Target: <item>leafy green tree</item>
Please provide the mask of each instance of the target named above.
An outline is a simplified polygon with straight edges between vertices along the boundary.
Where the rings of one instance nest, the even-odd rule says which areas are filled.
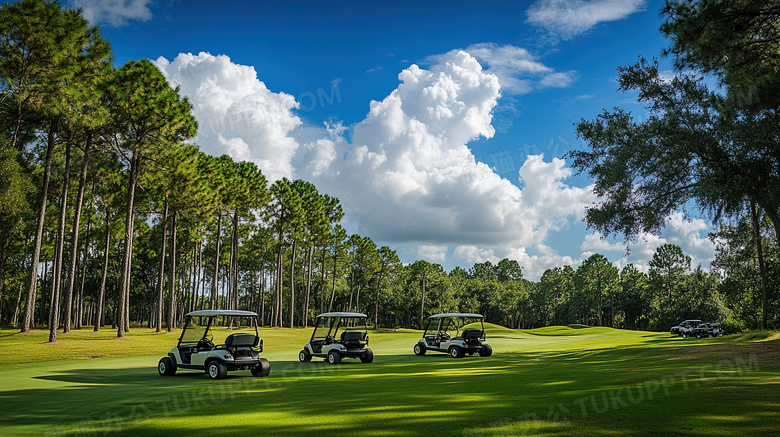
[[[65,95],[69,99],[60,103],[63,108],[63,137],[66,149],[66,156],[70,156],[70,147],[81,152],[81,162],[78,188],[73,216],[71,245],[69,251],[71,255],[68,270],[66,275],[68,282],[65,296],[64,333],[69,332],[71,327],[76,267],[78,256],[81,218],[91,156],[94,143],[99,142],[102,148],[101,132],[108,121],[108,113],[104,97],[105,85],[111,76],[112,70],[109,44],[95,32],[89,45],[90,49],[82,53],[78,61],[77,81],[73,85],[74,91]],[[55,328],[50,327],[50,341],[54,341]],[[67,197],[67,192],[63,191],[63,205]],[[60,244],[64,244],[64,238],[60,238]],[[68,177],[66,169],[66,182]]]
[[[502,282],[513,281],[520,281],[523,277],[521,267],[517,261],[504,258],[498,262],[494,269],[497,279]]]
[[[777,23],[780,18],[780,6],[775,0],[667,0],[661,14],[667,18],[660,29],[673,43],[664,53],[674,57],[676,66],[679,70],[694,69],[718,76],[729,92],[729,104],[740,106],[760,106],[776,108],[780,102],[776,91],[780,85],[780,41]]]
[[[648,317],[652,302],[652,298],[649,292],[649,285],[647,276],[636,268],[633,264],[628,264],[620,271],[620,289],[618,306],[622,309],[625,319],[625,327],[629,329],[641,329],[641,321],[643,316]]]
[[[47,138],[40,197],[39,210],[31,261],[29,286],[27,294],[24,317],[21,330],[26,333],[32,325],[37,291],[38,268],[51,172],[51,161],[63,114],[67,110],[66,105],[78,97],[81,82],[76,75],[84,71],[86,63],[94,60],[93,55],[107,46],[100,38],[96,28],[90,26],[78,11],[60,9],[59,3],[26,0],[16,3],[5,4],[0,8],[0,72],[0,105],[7,129],[3,130],[10,133],[9,146],[16,149],[24,145],[19,140],[21,133],[40,128],[45,129]]]
[[[410,265],[409,269],[411,274],[412,281],[419,286],[420,294],[420,308],[418,329],[422,329],[424,325],[426,294],[426,289],[431,280],[441,268],[439,265],[430,263],[424,260],[419,260]]]
[[[117,337],[123,337],[128,326],[131,262],[133,239],[134,209],[135,193],[141,168],[147,159],[163,148],[178,144],[194,135],[197,128],[197,124],[191,114],[191,106],[187,99],[180,97],[178,88],[171,88],[159,70],[148,60],[129,61],[116,71],[109,89],[111,101],[111,114],[121,139],[119,152],[129,164],[123,262],[118,300],[119,312]]]
[[[269,200],[269,196],[265,177],[257,166],[249,162],[231,163],[227,169],[227,183],[225,189],[226,206],[232,210],[231,229],[231,244],[230,248],[228,309],[238,309],[239,292],[238,288],[239,270],[239,229],[241,225],[241,219],[255,221],[253,211],[263,207]]]
[[[562,305],[569,300],[574,288],[574,273],[570,266],[565,266],[564,268],[558,267],[551,269],[547,269],[542,275],[538,284],[538,291],[547,303],[543,305],[549,308],[549,313],[545,316],[555,324],[561,324],[562,317],[561,310]],[[540,312],[545,313],[545,311]]]
[[[631,238],[641,232],[659,231],[670,213],[692,201],[716,219],[741,215],[749,201],[757,203],[773,223],[776,236],[780,237],[780,157],[777,151],[780,132],[780,113],[774,84],[779,83],[777,46],[780,39],[780,29],[776,26],[778,7],[774,2],[737,0],[703,1],[668,1],[663,11],[668,18],[662,29],[674,42],[667,52],[675,56],[679,68],[687,70],[668,80],[660,74],[657,62],[641,61],[632,66],[619,68],[620,90],[637,92],[639,102],[646,104],[651,115],[641,122],[622,110],[606,111],[595,120],[576,123],[578,136],[589,143],[590,150],[571,153],[576,168],[589,174],[596,180],[595,191],[604,200],[586,212],[588,224],[605,233],[620,232]],[[708,72],[722,77],[725,88],[722,93],[709,90],[701,77]],[[744,98],[748,88],[753,90]]]
[[[672,244],[663,244],[657,248],[650,262],[650,280],[661,285],[661,289],[666,293],[666,305],[672,305],[681,292],[680,288],[683,276],[687,273],[690,268],[691,258],[685,255],[680,247]]]
[[[267,218],[276,234],[278,247],[277,254],[276,285],[274,310],[271,325],[281,327],[282,321],[284,249],[294,223],[301,216],[302,201],[292,182],[286,178],[282,178],[270,186],[271,200],[266,211]],[[294,293],[291,297],[291,328],[294,316]]]
[[[603,255],[597,254],[593,254],[582,263],[576,272],[577,281],[579,288],[583,291],[590,301],[596,304],[596,321],[599,326],[603,326],[603,304],[605,297],[613,301],[615,295],[618,276],[618,271]]]
[[[375,303],[374,314],[374,325],[377,329],[379,325],[380,298],[382,298],[384,289],[383,282],[397,273],[402,266],[402,264],[396,252],[387,246],[382,246],[377,252],[379,260],[379,265],[376,274],[376,284],[374,292]]]
[[[763,328],[763,318],[766,313],[768,326],[778,325],[778,295],[777,291],[780,286],[780,265],[776,262],[780,257],[780,250],[776,241],[773,237],[772,226],[766,216],[762,215],[757,218],[758,229],[751,216],[745,216],[732,224],[719,226],[718,230],[710,235],[715,245],[715,258],[712,263],[712,270],[720,273],[722,277],[719,288],[724,304],[730,311],[734,319],[742,321],[749,330]],[[757,236],[761,241],[765,258],[775,261],[767,263],[767,307],[765,312],[763,306],[763,290],[757,250],[758,243]]]
[[[353,293],[356,293],[355,304],[355,311],[360,311],[360,294],[364,287],[368,287],[378,270],[379,270],[381,261],[375,243],[368,237],[362,237],[354,233],[349,240],[350,271],[351,281],[349,306],[348,307],[351,312],[353,308]]]
[[[19,160],[19,152],[12,148],[0,149],[0,300],[4,296],[6,289],[6,267],[9,256],[12,252],[23,251],[23,246],[19,245],[24,228],[24,221],[31,212],[27,197],[33,190],[32,183],[25,174]]]
[[[299,201],[299,206],[294,215],[290,216],[289,221],[290,228],[289,237],[292,241],[292,249],[290,253],[290,277],[291,315],[290,324],[294,327],[295,303],[295,277],[296,259],[299,243],[307,250],[306,264],[310,266],[311,256],[309,250],[311,243],[310,232],[315,228],[324,225],[326,219],[322,205],[322,198],[313,184],[299,179],[292,182],[292,188],[294,195]],[[303,312],[303,317],[308,319],[308,290],[302,302]]]
[[[338,198],[323,194],[323,211],[328,221],[327,226],[319,229],[316,235],[317,243],[321,248],[322,255],[321,260],[320,303],[320,312],[324,311],[325,290],[326,256],[327,249],[332,242],[334,246],[334,256],[332,276],[332,287],[329,308],[333,306],[333,299],[335,292],[335,286],[337,262],[337,242],[334,241],[341,235],[337,232],[336,227],[342,219],[344,215],[342,207]],[[346,236],[345,231],[342,235]]]
[[[336,288],[338,273],[338,262],[340,253],[345,255],[341,258],[345,257],[346,248],[348,247],[347,236],[346,231],[338,224],[336,224],[331,231],[330,243],[333,251],[333,263],[332,274],[331,293],[328,307],[328,311],[332,311],[336,295]]]

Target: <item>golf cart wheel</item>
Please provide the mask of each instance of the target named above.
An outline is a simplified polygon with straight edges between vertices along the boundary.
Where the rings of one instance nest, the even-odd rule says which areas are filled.
[[[221,362],[217,360],[213,360],[208,363],[206,367],[206,371],[209,376],[212,380],[216,380],[225,378],[227,373],[227,369],[225,365]]]
[[[299,361],[303,363],[307,363],[311,361],[311,354],[305,349],[304,349],[299,352]]]
[[[256,377],[267,377],[270,373],[270,364],[267,359],[263,358],[259,358],[259,364],[255,367],[251,369],[252,375]]]
[[[701,339],[702,335],[699,333],[697,334],[696,335],[696,339]]]
[[[479,355],[483,357],[488,357],[492,355],[492,348],[491,346],[487,344],[483,344],[483,349],[479,349]]]
[[[177,369],[170,358],[166,356],[161,359],[158,364],[158,373],[162,376],[171,376],[175,374]]]
[[[371,349],[366,349],[365,353],[360,359],[362,363],[372,363],[374,355]]]
[[[465,354],[464,355],[464,351],[460,348],[456,346],[453,346],[450,350],[450,355],[454,358],[463,358]]]
[[[687,338],[687,334],[681,334],[682,339],[686,339]]]
[[[329,363],[333,365],[337,365],[340,364],[341,360],[341,355],[336,351],[329,351],[328,354],[327,359]]]
[[[415,355],[420,356],[422,356],[426,354],[426,350],[425,346],[419,343],[417,343],[414,347],[414,351]]]

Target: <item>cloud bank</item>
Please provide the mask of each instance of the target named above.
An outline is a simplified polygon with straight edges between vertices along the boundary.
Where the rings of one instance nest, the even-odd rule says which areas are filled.
[[[579,256],[560,255],[552,246],[558,232],[565,231],[583,218],[585,207],[596,200],[590,187],[575,187],[566,182],[573,172],[562,159],[545,160],[543,154],[530,155],[510,180],[497,175],[489,166],[476,160],[468,144],[489,139],[496,133],[492,125],[493,112],[503,91],[501,78],[492,72],[501,64],[494,60],[493,68],[484,69],[476,57],[463,49],[430,58],[430,67],[411,66],[398,73],[399,86],[380,101],[371,101],[366,118],[350,128],[335,123],[322,127],[306,126],[296,114],[302,104],[286,93],[268,90],[253,67],[235,64],[226,56],[181,54],[171,61],[161,57],[155,63],[169,81],[191,99],[200,126],[195,142],[207,153],[255,162],[271,181],[284,177],[305,179],[314,183],[319,190],[340,198],[350,229],[416,258],[444,264],[470,266],[477,262],[517,259],[529,279],[536,280],[545,269],[566,264],[576,266],[594,250],[606,254],[617,263],[650,261],[646,253],[663,243],[651,239],[632,253],[634,257],[623,261],[624,246],[606,243],[592,234],[584,237]],[[673,216],[667,241],[679,241],[685,252],[700,251],[694,258],[707,259],[707,241],[700,237],[702,223],[685,223],[681,217]],[[506,69],[537,74],[537,86],[555,72],[512,47],[476,46],[485,58],[503,50],[511,54],[501,59],[514,59]]]

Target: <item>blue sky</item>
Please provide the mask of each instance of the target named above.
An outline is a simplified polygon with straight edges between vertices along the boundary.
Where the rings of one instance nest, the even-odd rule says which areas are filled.
[[[661,236],[644,235],[626,249],[622,236],[603,239],[581,223],[585,207],[595,201],[587,177],[574,175],[564,153],[583,146],[575,136],[573,123],[616,105],[644,115],[633,96],[617,92],[616,67],[636,62],[638,55],[657,57],[668,42],[658,33],[660,2],[637,0],[556,0],[484,2],[238,1],[69,0],[65,5],[82,7],[89,20],[100,25],[112,46],[117,65],[132,59],[150,58],[191,100],[201,128],[195,141],[203,151],[255,162],[272,181],[283,176],[313,181],[320,190],[339,197],[346,210],[345,227],[396,249],[405,263],[424,258],[450,269],[508,257],[519,261],[528,279],[536,280],[546,268],[569,264],[575,267],[592,253],[603,253],[619,268],[631,261],[645,270],[656,247],[666,242],[677,244],[698,263],[707,267],[714,253],[706,235],[711,223],[696,216],[674,214]]]

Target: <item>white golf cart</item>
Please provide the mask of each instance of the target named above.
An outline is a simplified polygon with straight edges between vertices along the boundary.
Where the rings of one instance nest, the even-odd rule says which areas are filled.
[[[492,356],[492,349],[490,345],[483,343],[485,339],[483,316],[475,313],[443,313],[430,316],[422,338],[414,345],[414,353],[419,356],[425,355],[428,350],[447,353],[454,358],[462,358],[466,354],[472,355],[476,353],[484,357]],[[479,329],[475,326],[479,322]]]
[[[172,376],[180,368],[205,371],[211,379],[223,379],[228,371],[243,370],[250,370],[253,375],[259,377],[269,376],[271,364],[264,358],[260,358],[259,353],[263,352],[263,344],[258,335],[257,314],[251,311],[229,310],[200,310],[185,314],[186,321],[177,345],[164,357],[158,362],[158,373],[163,376]],[[217,345],[212,341],[215,333],[222,343]]]
[[[369,337],[367,331],[367,316],[361,313],[347,312],[330,312],[318,315],[314,331],[310,340],[299,353],[299,362],[310,362],[313,357],[325,358],[331,364],[339,364],[343,358],[358,358],[364,363],[373,363],[373,351],[368,347]],[[342,330],[339,336],[339,328]]]

